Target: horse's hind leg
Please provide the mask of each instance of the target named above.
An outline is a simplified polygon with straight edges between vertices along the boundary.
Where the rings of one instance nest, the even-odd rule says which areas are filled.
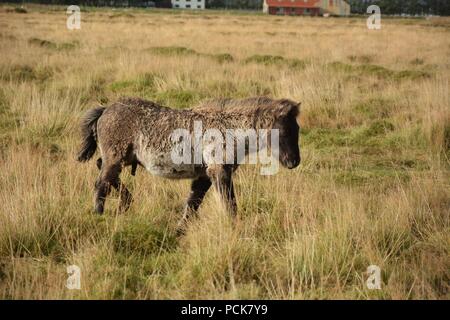
[[[104,211],[104,206],[106,198],[109,194],[112,186],[120,192],[120,210],[123,211],[127,210],[131,204],[132,198],[131,194],[125,186],[121,184],[119,176],[121,172],[122,167],[120,163],[109,165],[105,162],[102,166],[100,174],[95,186],[96,187],[95,198],[95,212],[102,214]]]
[[[119,184],[116,187],[116,188],[120,193],[120,201],[119,210],[122,212],[124,212],[128,210],[131,204],[132,200],[132,196],[130,192],[122,182],[121,184],[119,180]]]
[[[136,175],[137,165],[138,167],[138,162],[139,161],[135,160],[131,163],[131,175],[134,176]],[[97,165],[98,170],[101,170],[102,166],[102,157],[98,158],[96,162],[96,167]]]
[[[183,217],[178,224],[177,232],[178,236],[184,234],[186,223],[191,216],[196,213],[212,183],[209,177],[205,176],[201,176],[192,181],[191,187],[191,191],[188,198],[185,208],[184,212]]]
[[[104,206],[106,198],[109,194],[111,190],[111,181],[115,175],[118,179],[118,174],[119,168],[107,167],[102,166],[101,169],[100,174],[95,184],[95,196],[94,203],[95,201],[94,207],[96,212],[100,214],[104,213]]]

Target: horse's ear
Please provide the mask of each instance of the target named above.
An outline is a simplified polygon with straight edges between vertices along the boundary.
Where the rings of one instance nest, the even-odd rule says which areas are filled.
[[[301,102],[296,102],[298,103],[295,103],[294,110],[294,114],[296,118],[300,113],[300,110]]]
[[[301,102],[297,103],[289,100],[283,100],[280,102],[279,109],[279,116],[287,116],[289,115],[294,117],[294,118],[298,116],[300,112],[300,108]]]

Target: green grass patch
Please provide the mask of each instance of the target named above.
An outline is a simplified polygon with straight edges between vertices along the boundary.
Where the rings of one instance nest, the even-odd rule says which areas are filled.
[[[16,128],[20,126],[20,117],[14,113],[10,110],[6,95],[0,87],[0,152],[2,152],[10,145],[13,140],[13,132]]]
[[[58,137],[60,137],[63,133],[66,127],[66,123],[58,121],[53,121],[52,123],[42,124],[41,126],[37,127],[29,128],[25,128],[26,132],[31,136],[35,138],[39,138],[45,140],[52,139]]]
[[[414,59],[410,62],[411,64],[416,66],[423,65],[425,64],[425,60],[420,58],[416,58]]]
[[[145,73],[140,75],[136,78],[131,80],[117,81],[112,83],[109,87],[113,92],[118,93],[128,93],[142,95],[144,96],[152,94],[155,88],[155,84],[158,79],[162,79],[161,75],[154,73]]]
[[[213,81],[208,83],[207,84],[205,90],[204,88],[205,93],[208,93],[208,96],[217,98],[222,97],[235,97],[239,96],[239,92],[242,86],[238,86],[235,82],[231,81]]]
[[[411,233],[404,230],[397,229],[391,226],[390,228],[385,227],[381,228],[377,234],[377,237],[374,237],[376,246],[380,252],[383,252],[385,256],[392,256],[396,258],[400,257],[406,251],[413,246],[416,241],[414,237]]]
[[[116,81],[109,86],[109,89],[115,93],[125,96],[138,96],[147,99],[156,101],[157,103],[175,108],[184,108],[191,107],[204,96],[198,91],[183,89],[178,89],[174,88],[158,92],[156,86],[157,81],[162,81],[163,79],[161,75],[153,73],[145,73],[132,80]]]
[[[109,101],[107,94],[107,80],[101,76],[97,76],[90,80],[90,82],[83,90],[81,95],[81,99],[82,103],[93,102],[104,104]]]
[[[163,77],[159,74],[153,73],[145,73],[132,80],[117,81],[110,84],[109,89],[113,92],[122,96],[138,96],[148,100],[152,100],[160,104],[174,108],[186,108],[191,107],[206,95],[202,94],[202,91],[196,90],[176,88],[172,88],[162,91],[158,91],[156,85],[158,81],[164,81]],[[210,91],[208,96],[211,96]]]
[[[287,66],[291,68],[298,68],[302,69],[306,66],[306,62],[302,60],[293,58],[285,58],[281,56],[277,55],[252,55],[244,60],[244,63],[249,64],[249,63],[253,63],[265,65],[283,65]]]
[[[234,61],[234,57],[228,53],[219,53],[215,54],[201,53],[189,48],[178,46],[169,46],[165,47],[153,47],[146,50],[154,54],[166,56],[195,56],[209,58],[219,63],[229,63]]]
[[[272,86],[271,85],[267,83],[254,80],[250,80],[245,82],[238,87],[238,91],[236,93],[236,97],[240,97],[244,98],[250,96],[268,96],[272,95],[274,91]]]
[[[369,64],[352,65],[341,62],[333,62],[328,64],[329,68],[338,72],[353,73],[364,76],[374,76],[380,79],[397,80],[415,80],[419,79],[430,78],[431,74],[427,72],[419,70],[408,70],[394,71],[379,65]]]
[[[114,92],[119,92],[127,89],[136,86],[136,82],[131,80],[126,80],[122,81],[117,81],[110,84],[109,88]]]
[[[338,148],[345,147],[351,148],[351,152],[355,152],[361,154],[377,155],[382,155],[389,152],[400,153],[409,148],[413,149],[418,152],[427,149],[427,139],[422,130],[418,127],[413,127],[406,130],[397,131],[391,122],[383,120],[379,120],[371,123],[371,124],[358,127],[351,129],[315,128],[310,130],[306,129],[302,129],[301,143],[305,146],[310,146],[317,150],[320,149],[334,150]]]
[[[402,71],[396,72],[393,77],[396,80],[405,80],[403,79],[416,80],[429,78],[432,76],[428,72],[420,70],[404,70]]]
[[[77,246],[87,239],[98,239],[104,235],[106,231],[106,225],[103,217],[91,215],[74,215],[66,210],[61,209],[62,202],[55,203],[45,202],[46,199],[42,198],[42,202],[38,208],[39,212],[36,221],[37,227],[32,230],[10,230],[11,237],[9,241],[5,243],[0,243],[0,256],[29,257],[49,257],[57,262],[61,262],[65,261],[65,254],[77,249]],[[66,207],[71,205],[67,202]]]
[[[28,41],[29,44],[40,47],[48,49],[59,50],[71,50],[76,48],[80,46],[78,41],[70,42],[57,43],[52,41],[47,40],[38,38],[30,38]]]
[[[47,80],[53,76],[53,72],[50,68],[46,67],[32,67],[28,65],[14,65],[8,66],[4,65],[0,67],[0,80],[21,82],[28,81],[43,81]]]
[[[254,63],[268,65],[281,63],[285,61],[285,60],[282,56],[264,55],[254,55],[245,59],[244,63]]]
[[[218,54],[208,54],[207,56],[219,63],[229,63],[234,61],[234,57],[231,54],[227,53],[220,53]]]
[[[366,64],[372,63],[374,59],[373,56],[367,55],[362,55],[358,56],[356,55],[352,55],[347,58],[352,62],[354,62]]]
[[[57,49],[57,44],[54,42],[48,40],[36,38],[30,38],[28,41],[29,44],[34,45],[45,48],[53,49]]]
[[[363,186],[370,186],[374,184],[382,184],[386,186],[394,185],[397,183],[405,183],[410,180],[410,176],[408,172],[403,170],[387,169],[380,169],[376,168],[371,170],[357,169],[344,171],[335,173],[334,176],[334,180],[339,184],[356,187]]]
[[[139,254],[135,254],[116,252],[112,259],[105,253],[101,254],[96,260],[97,272],[103,275],[106,273],[108,277],[112,278],[114,284],[111,291],[111,298],[116,299],[136,299],[142,291],[148,290],[148,281],[157,282],[159,286],[164,287],[176,286],[177,273],[183,265],[182,256],[180,253],[164,251],[153,255],[143,256]]]
[[[150,255],[171,250],[175,248],[177,243],[175,237],[160,229],[150,222],[135,218],[127,223],[113,235],[112,244],[115,252],[126,256],[135,255],[147,256]]]
[[[56,238],[50,235],[46,231],[35,233],[14,233],[11,237],[9,243],[9,247],[0,248],[2,252],[9,256],[22,257],[30,257],[49,256],[56,253],[61,251],[61,247]]]
[[[367,137],[371,137],[385,134],[389,132],[394,131],[395,128],[393,124],[388,121],[384,120],[380,120],[373,122],[368,128],[363,131],[363,136]]]
[[[187,108],[191,107],[201,99],[202,97],[198,92],[190,90],[176,89],[171,89],[164,91],[155,93],[154,97],[158,103],[175,108]]]
[[[187,55],[198,55],[198,54],[195,50],[184,47],[178,46],[170,46],[166,47],[153,47],[148,49],[148,51],[154,54],[170,56]]]
[[[311,145],[317,149],[329,147],[334,147],[345,146],[351,144],[352,140],[352,134],[351,130],[345,129],[337,129],[319,128],[309,130],[307,129],[302,129],[302,133],[301,142],[304,145]]]
[[[369,118],[387,118],[393,113],[394,102],[388,99],[384,98],[373,98],[361,101],[352,106],[352,109],[358,113],[368,117]]]
[[[335,182],[347,186],[372,186],[377,183],[384,189],[409,182],[412,172],[431,170],[430,158],[427,155],[427,138],[419,127],[399,130],[394,124],[386,120],[377,120],[367,125],[363,125],[352,129],[332,129],[316,128],[309,130],[302,130],[301,145],[308,149],[314,150],[318,160],[313,164],[312,170],[330,170]]]
[[[245,98],[250,96],[269,95],[273,95],[273,88],[270,84],[252,80],[241,83],[237,83],[233,81],[217,81],[209,82],[206,87],[201,89],[201,96],[212,98]]]
[[[7,98],[5,92],[4,94],[4,89],[0,88],[0,116],[6,114],[9,109]]]
[[[352,65],[337,61],[329,64],[328,63],[328,67],[336,71],[349,73],[354,71],[355,69]]]

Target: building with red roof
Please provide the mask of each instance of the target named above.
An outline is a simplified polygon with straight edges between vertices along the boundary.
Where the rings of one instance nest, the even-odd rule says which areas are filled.
[[[344,0],[264,0],[263,9],[264,13],[279,15],[309,15],[313,16],[324,15],[345,16],[350,14],[350,5]]]

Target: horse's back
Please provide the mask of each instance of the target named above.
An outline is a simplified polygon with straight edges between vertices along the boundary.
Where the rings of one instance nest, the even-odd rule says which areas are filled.
[[[199,173],[199,167],[191,164],[174,164],[171,158],[172,143],[170,138],[174,129],[192,127],[193,114],[190,110],[181,111],[160,106],[153,102],[135,98],[121,99],[107,108],[98,123],[98,138],[102,157],[117,159],[122,157],[127,166],[134,158],[151,173],[155,175],[173,179],[188,178],[195,178]]]

